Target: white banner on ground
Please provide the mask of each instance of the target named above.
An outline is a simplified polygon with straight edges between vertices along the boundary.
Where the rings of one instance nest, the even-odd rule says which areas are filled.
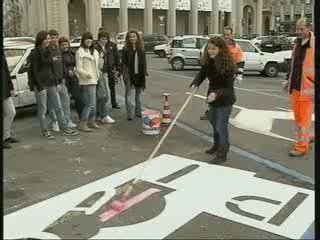
[[[130,168],[33,205],[4,216],[4,239],[30,238],[57,239],[163,239],[202,213],[207,213],[281,236],[293,239],[299,239],[314,221],[314,191],[275,182],[255,177],[255,173],[201,162],[164,154],[148,162],[141,178],[143,180],[135,187],[136,191],[127,202],[126,210],[118,213],[113,212],[105,208],[113,200],[116,188],[125,183],[134,179],[141,170],[143,163]]]

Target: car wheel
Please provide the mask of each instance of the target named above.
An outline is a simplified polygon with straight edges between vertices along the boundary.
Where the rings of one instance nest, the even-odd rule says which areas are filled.
[[[162,58],[166,57],[166,55],[165,51],[161,51],[157,54]]]
[[[182,70],[184,67],[184,63],[183,59],[178,57],[179,58],[174,58],[171,63],[172,68],[175,70]]]
[[[263,72],[265,76],[270,77],[275,77],[277,76],[279,72],[279,68],[278,64],[274,63],[268,63],[265,67]]]

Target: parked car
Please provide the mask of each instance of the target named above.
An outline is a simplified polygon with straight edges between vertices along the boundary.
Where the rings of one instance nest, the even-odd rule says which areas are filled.
[[[263,52],[257,47],[249,40],[241,39],[234,39],[240,46],[245,55],[245,61],[244,72],[259,72],[264,75],[268,77],[273,77],[277,76],[282,67],[285,63],[285,57],[287,54],[282,55],[278,53],[276,54]],[[207,43],[201,48],[201,55],[198,57],[201,58],[207,44]]]
[[[240,38],[245,39],[251,40],[256,38],[260,36],[257,34],[252,34],[250,35],[244,35]]]
[[[171,47],[171,42],[173,41],[168,42],[170,43],[164,44],[163,44],[155,46],[153,52],[157,55],[163,58],[167,56],[169,53],[169,51]]]
[[[13,42],[31,43],[35,43],[35,39],[32,37],[8,37],[4,38],[4,43]]]
[[[145,34],[143,37],[145,51],[148,52],[153,52],[155,46],[163,44],[167,44],[169,41],[169,40],[165,35],[157,34]]]
[[[4,45],[4,53],[7,60],[10,73],[17,95],[13,99],[16,108],[24,107],[29,106],[36,104],[36,100],[33,92],[30,91],[28,84],[28,75],[27,73],[29,64],[27,61],[32,49],[34,48],[34,44],[30,44],[29,42],[22,42],[20,41],[14,44],[5,42]]]
[[[200,63],[200,51],[203,45],[208,41],[209,37],[205,36],[195,35],[185,35],[183,36],[178,36],[174,37],[171,43],[171,47],[169,51],[168,58],[168,62],[174,70],[182,70],[185,66],[189,65],[190,66],[198,66]]]
[[[284,36],[260,36],[262,37],[258,37],[252,40],[251,41],[264,52],[274,52],[278,51],[291,50],[292,48],[290,40],[286,37]]]
[[[117,44],[124,45],[125,45],[125,40],[127,32],[122,32],[117,34],[115,39]]]
[[[260,45],[260,49],[265,52],[267,52],[274,53],[274,52],[290,50],[292,49],[292,44],[288,38],[283,36],[281,37],[275,37],[265,41],[262,41]]]

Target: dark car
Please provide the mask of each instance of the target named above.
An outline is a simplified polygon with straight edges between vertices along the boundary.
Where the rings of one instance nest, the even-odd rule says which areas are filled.
[[[260,49],[264,52],[271,52],[271,53],[279,51],[291,50],[292,49],[292,45],[290,40],[287,37],[283,36],[271,36],[264,40],[262,41],[260,45]]]
[[[169,38],[168,40],[167,36],[159,34],[145,34],[143,38],[144,40],[144,47],[147,53],[148,52],[153,52],[155,46],[163,44],[167,44],[169,42]]]

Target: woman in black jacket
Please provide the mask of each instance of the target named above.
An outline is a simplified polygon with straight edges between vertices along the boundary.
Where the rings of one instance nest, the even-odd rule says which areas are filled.
[[[53,62],[52,55],[48,47],[50,43],[50,35],[45,31],[41,31],[36,35],[35,48],[31,57],[31,74],[28,74],[33,78],[29,84],[34,89],[37,102],[38,110],[38,117],[39,117],[42,135],[46,138],[50,140],[54,139],[54,137],[48,128],[48,124],[46,118],[47,108],[47,104],[50,100],[50,104],[54,110],[57,116],[59,124],[62,130],[62,135],[68,136],[72,136],[77,134],[77,132],[69,128],[63,111],[59,94],[57,88],[58,83],[56,79],[55,75],[53,71]]]
[[[230,146],[229,142],[228,125],[229,119],[232,109],[232,107],[236,100],[234,89],[234,82],[236,71],[236,67],[224,39],[218,36],[216,36],[209,39],[207,48],[205,50],[203,62],[205,63],[191,84],[191,87],[199,87],[202,82],[208,77],[209,81],[209,86],[207,100],[209,104],[209,112],[208,116],[214,132],[213,136],[214,140],[214,145],[205,152],[209,154],[216,154],[211,163],[218,164],[226,161],[228,151]]]
[[[81,96],[81,92],[78,78],[77,77],[75,71],[76,66],[75,57],[75,53],[71,50],[70,45],[69,39],[65,37],[61,37],[59,40],[59,45],[62,50],[63,63],[63,67],[64,79],[65,79],[68,90],[75,102],[75,106],[80,120],[82,110],[84,106]]]
[[[146,55],[144,50],[142,47],[142,42],[139,34],[135,31],[129,31],[126,36],[126,43],[122,51],[123,76],[126,88],[125,95],[125,100],[127,112],[127,119],[132,121],[133,117],[133,108],[135,108],[134,112],[136,117],[141,118],[142,106],[142,92],[146,87],[146,76],[148,76],[147,71]],[[135,91],[135,107],[132,106],[131,99],[132,91],[134,87]]]

